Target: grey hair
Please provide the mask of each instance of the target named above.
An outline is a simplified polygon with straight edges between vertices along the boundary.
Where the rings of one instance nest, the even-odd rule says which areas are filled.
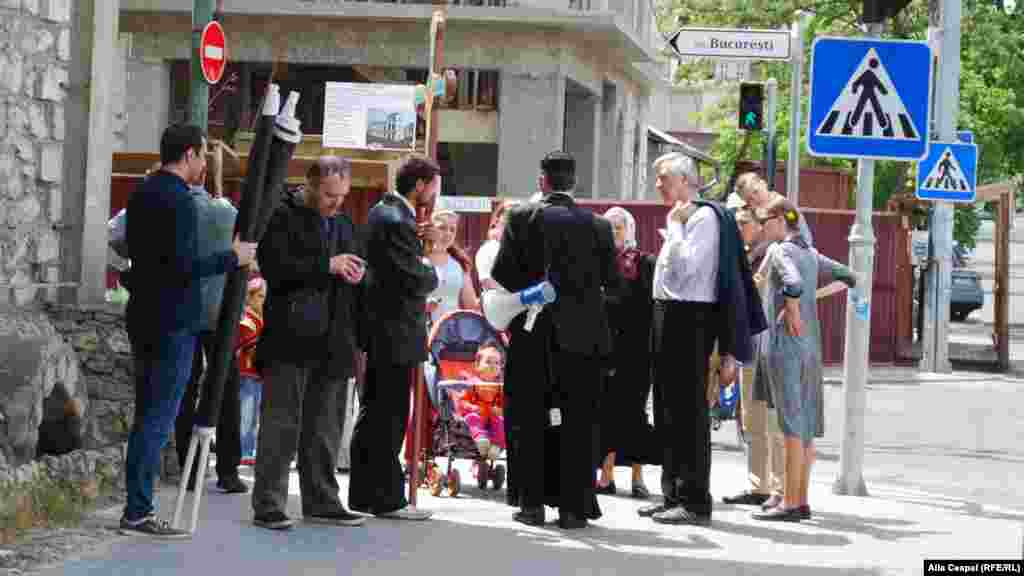
[[[318,157],[317,161],[310,165],[306,176],[309,183],[315,186],[318,184],[319,180],[337,174],[343,179],[351,175],[352,167],[350,160],[343,157],[332,155],[326,155]]]
[[[661,156],[654,161],[653,166],[656,170],[665,165],[670,173],[683,178],[689,183],[698,187],[699,179],[696,170],[696,165],[692,158],[681,153],[677,152],[671,152]]]

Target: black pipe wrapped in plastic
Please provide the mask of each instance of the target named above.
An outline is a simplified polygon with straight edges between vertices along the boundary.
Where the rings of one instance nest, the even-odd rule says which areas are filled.
[[[228,272],[225,285],[211,357],[208,361],[206,376],[203,380],[200,406],[197,412],[196,427],[213,429],[219,420],[223,391],[237,342],[238,330],[248,282],[248,272],[245,267]],[[265,182],[274,122],[280,103],[279,87],[275,84],[270,84],[257,126],[254,142],[250,152],[245,183],[234,232],[245,242],[256,242],[259,216],[264,198]]]
[[[295,116],[296,107],[300,96],[298,92],[290,91],[282,109],[275,121],[272,143],[268,157],[267,168],[263,198],[257,223],[257,235],[261,238],[265,232],[273,213],[279,205],[285,186],[289,165],[297,145],[301,140],[300,122]]]

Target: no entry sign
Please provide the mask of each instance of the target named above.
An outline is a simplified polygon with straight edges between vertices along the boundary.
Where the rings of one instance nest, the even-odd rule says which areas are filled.
[[[225,33],[220,23],[216,21],[210,21],[203,29],[199,48],[202,73],[208,83],[215,84],[219,82],[223,75],[227,61]]]

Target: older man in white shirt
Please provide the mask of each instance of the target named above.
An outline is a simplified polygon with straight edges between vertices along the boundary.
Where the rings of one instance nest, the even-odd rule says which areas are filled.
[[[710,425],[704,385],[716,333],[713,325],[717,321],[718,281],[720,262],[720,218],[711,206],[696,204],[698,178],[692,159],[680,154],[668,154],[655,161],[656,188],[665,203],[673,206],[668,215],[664,244],[658,256],[653,284],[654,310],[652,340],[654,363],[655,423],[664,452],[662,483],[664,502],[642,508],[639,513],[661,523],[703,525],[710,522],[712,503],[709,487],[710,465]],[[723,373],[735,373],[735,360],[727,354],[723,360]]]

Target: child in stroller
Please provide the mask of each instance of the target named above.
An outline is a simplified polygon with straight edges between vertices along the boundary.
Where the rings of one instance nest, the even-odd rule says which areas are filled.
[[[426,381],[434,407],[432,418],[433,456],[448,456],[447,472],[442,473],[435,463],[429,462],[426,477],[433,495],[438,496],[447,488],[450,495],[455,496],[461,491],[460,473],[453,466],[455,457],[473,459],[479,489],[484,489],[490,480],[496,490],[501,489],[505,479],[505,467],[495,463],[505,445],[503,406],[504,341],[500,333],[494,330],[482,315],[474,311],[459,310],[446,315],[435,325],[430,338],[431,360],[425,368]]]

